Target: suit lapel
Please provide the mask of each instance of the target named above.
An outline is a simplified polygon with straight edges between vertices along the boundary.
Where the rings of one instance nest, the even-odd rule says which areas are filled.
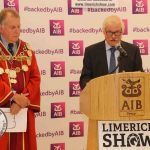
[[[98,66],[100,66],[99,71],[103,73],[101,74],[108,74],[108,68],[107,59],[106,52],[105,41],[101,41],[103,42],[99,43],[98,50],[99,55],[100,59],[99,59],[101,64]]]

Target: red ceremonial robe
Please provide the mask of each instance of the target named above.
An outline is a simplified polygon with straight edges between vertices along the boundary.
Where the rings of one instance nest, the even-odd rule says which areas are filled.
[[[27,43],[23,42],[24,41],[19,40],[19,45],[16,54],[12,57],[14,57],[13,61],[7,60],[6,61],[4,55],[7,56],[12,56],[9,52],[4,46],[0,40],[0,70],[1,68],[0,77],[0,107],[10,107],[10,100],[13,96],[14,95],[11,89],[13,88],[18,94],[25,93],[29,93],[28,99],[30,100],[30,105],[28,106],[27,121],[27,131],[24,133],[4,133],[0,138],[0,150],[36,150],[37,148],[36,144],[35,123],[35,119],[34,112],[36,112],[40,110],[40,75],[36,60],[34,53],[30,49],[30,53],[28,53],[29,47],[28,49]],[[6,72],[2,73],[2,70],[9,69],[13,69],[17,67],[20,68],[22,67],[22,65],[28,66],[28,71],[23,69],[22,69],[16,73],[17,75],[16,77],[17,83],[11,83],[10,78]],[[17,57],[22,55],[28,57],[30,56],[31,60],[28,64],[25,59],[18,59]]]

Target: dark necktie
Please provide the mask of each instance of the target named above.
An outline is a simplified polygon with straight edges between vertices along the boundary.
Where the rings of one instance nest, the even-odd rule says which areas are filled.
[[[8,49],[12,56],[14,55],[13,48],[13,43],[9,43],[8,45]]]
[[[114,54],[116,49],[117,48],[113,47],[111,48],[110,49],[111,53],[110,60],[109,73],[111,73],[115,72],[116,63],[115,58],[115,54]]]

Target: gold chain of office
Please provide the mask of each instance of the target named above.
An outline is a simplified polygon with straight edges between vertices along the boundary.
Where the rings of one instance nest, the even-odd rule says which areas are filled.
[[[0,49],[0,54],[1,52],[0,59],[0,60],[4,61],[8,61],[11,65],[13,62],[14,61],[20,61],[20,62],[25,61],[27,62],[27,66],[26,64],[23,64],[21,67],[9,68],[8,67],[5,69],[1,67],[0,68],[0,75],[5,73],[8,74],[9,79],[10,83],[15,83],[13,84],[17,83],[16,76],[17,78],[17,73],[19,73],[21,71],[27,72],[29,68],[30,64],[31,66],[32,56],[32,52],[30,47],[28,46],[30,45],[24,45],[23,49],[23,53],[22,51],[18,56],[9,56],[5,55],[1,48]],[[24,52],[28,53],[27,54],[26,56]]]

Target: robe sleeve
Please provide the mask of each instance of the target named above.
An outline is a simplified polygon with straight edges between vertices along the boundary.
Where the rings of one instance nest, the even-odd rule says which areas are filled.
[[[25,73],[25,79],[26,85],[22,93],[29,93],[29,96],[28,97],[30,101],[30,106],[29,104],[28,108],[31,109],[36,112],[39,111],[40,111],[40,74],[37,63],[35,56],[35,55],[32,51],[32,62],[30,68],[29,66],[29,71]]]
[[[4,78],[3,80],[2,75],[0,75],[0,107],[1,107],[10,102],[10,100],[13,96],[14,95],[6,81],[4,81]]]

